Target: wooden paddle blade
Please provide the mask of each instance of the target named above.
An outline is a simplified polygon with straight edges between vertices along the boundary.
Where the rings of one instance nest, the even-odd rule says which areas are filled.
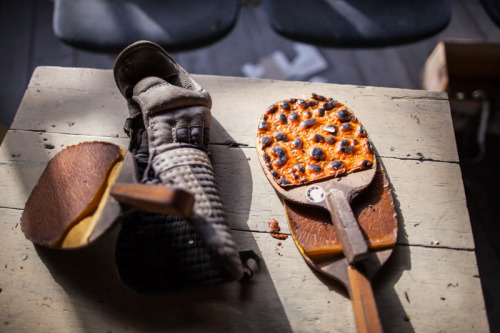
[[[111,195],[119,202],[133,207],[137,209],[149,211],[163,214],[179,216],[185,218],[191,215],[194,204],[194,196],[189,192],[182,189],[165,187],[161,185],[142,184],[116,183],[111,189]]]
[[[396,243],[398,231],[396,213],[391,189],[383,167],[379,164],[375,178],[371,185],[351,203],[352,210],[370,249],[375,250],[386,248],[392,248]],[[303,254],[313,257],[334,256],[342,254],[339,238],[336,230],[331,221],[330,215],[327,211],[308,206],[298,204],[285,200],[285,206],[290,229],[299,248]]]

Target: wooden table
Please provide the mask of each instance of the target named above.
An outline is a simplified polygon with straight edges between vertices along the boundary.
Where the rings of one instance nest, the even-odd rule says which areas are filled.
[[[20,231],[19,220],[26,200],[49,159],[65,146],[85,141],[105,140],[127,147],[128,140],[122,129],[127,113],[126,103],[116,88],[111,71],[76,68],[39,67],[35,71],[13,123],[0,148],[0,259],[0,331],[24,332],[143,332],[147,331],[276,332],[356,332],[353,314],[347,294],[339,285],[317,274],[305,264],[291,237],[279,244],[269,233],[268,220],[276,218],[285,233],[289,233],[282,203],[266,179],[257,159],[254,139],[258,117],[273,102],[293,96],[298,97],[313,92],[337,99],[354,110],[368,131],[393,187],[397,208],[399,227],[398,242],[392,256],[372,285],[385,332],[488,332],[488,327],[448,103],[446,94],[425,91],[209,76],[195,77],[212,94],[213,102],[212,150],[215,170],[222,188],[234,236],[240,247],[254,249],[262,258],[259,272],[248,284],[231,283],[220,286],[163,294],[138,295],[121,286],[113,267],[112,234],[83,251],[59,251],[36,247]]]

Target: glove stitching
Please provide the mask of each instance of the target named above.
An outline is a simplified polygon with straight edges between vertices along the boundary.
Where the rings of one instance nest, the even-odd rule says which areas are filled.
[[[149,88],[145,91],[144,91],[140,94],[148,94],[155,90],[160,88],[164,86],[171,85],[170,83],[166,82],[164,83],[155,85]]]
[[[210,216],[212,213],[212,211],[209,199],[204,193],[203,188],[190,166],[187,165],[183,165],[178,167],[173,168],[160,172],[159,177],[164,184],[166,182],[163,180],[173,180],[174,186],[180,187],[185,189],[189,191],[194,194],[195,198],[195,202],[194,211],[203,216]]]

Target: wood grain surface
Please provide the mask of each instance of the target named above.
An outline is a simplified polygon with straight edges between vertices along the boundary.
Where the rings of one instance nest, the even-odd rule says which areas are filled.
[[[391,258],[374,281],[373,288],[383,328],[385,332],[488,332],[488,326],[476,261],[447,98],[445,94],[412,90],[206,76],[195,76],[211,94],[213,99],[212,156],[217,177],[221,186],[234,237],[240,247],[254,249],[261,257],[260,270],[248,284],[232,283],[220,286],[159,295],[137,295],[121,285],[113,265],[113,232],[83,251],[61,252],[33,246],[20,231],[19,219],[28,196],[49,159],[65,146],[83,141],[106,140],[127,147],[128,141],[122,129],[127,112],[126,104],[114,84],[111,71],[76,68],[40,67],[35,70],[15,119],[0,148],[0,318],[0,330],[19,332],[48,331],[52,332],[125,331],[133,332],[156,331],[189,332],[199,331],[298,332],[356,332],[350,301],[345,291],[337,284],[318,275],[306,265],[291,238],[279,242],[269,234],[268,220],[277,219],[284,233],[289,233],[282,203],[268,182],[259,164],[253,144],[258,117],[272,103],[281,99],[313,92],[338,99],[353,109],[368,131],[394,190],[399,226],[398,242]]]

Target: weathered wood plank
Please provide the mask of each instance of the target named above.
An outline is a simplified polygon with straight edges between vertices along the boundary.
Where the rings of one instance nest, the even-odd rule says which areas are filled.
[[[53,78],[46,74],[49,67],[39,67],[35,72],[18,111],[11,128],[18,129],[75,134],[87,134],[101,136],[108,136],[125,135],[123,131],[123,125],[128,113],[126,102],[116,87],[111,70],[89,70],[58,68],[53,71]]]
[[[438,250],[420,247],[410,247],[398,246],[380,276],[376,277],[374,287],[377,304],[388,306],[379,306],[379,313],[385,332],[403,332],[407,331],[418,332],[489,332],[488,326],[485,321],[484,304],[474,293],[479,289],[480,281],[474,261],[475,254],[471,251],[456,251],[445,249]]]
[[[77,144],[86,141],[102,141],[111,142],[121,146],[127,150],[129,140],[125,138],[111,137],[88,136],[43,132],[19,131],[12,130],[8,132],[0,149],[0,163],[4,164],[10,162],[47,163],[56,154],[67,146]]]
[[[104,137],[88,137],[77,135],[72,135],[45,133],[9,131],[4,139],[0,151],[0,177],[3,181],[0,184],[1,193],[0,196],[0,206],[14,208],[22,209],[39,177],[42,173],[49,160],[65,147],[85,141],[105,141],[114,143],[120,145],[126,149],[128,144],[128,139]]]
[[[233,228],[245,230],[265,230],[265,224],[271,217],[284,219],[282,207],[263,175],[253,149],[256,121],[269,102],[253,98],[266,92],[266,99],[274,101],[290,96],[298,96],[306,90],[328,95],[335,91],[340,100],[353,108],[367,128],[384,163],[394,187],[401,214],[400,218],[401,230],[399,239],[401,243],[425,245],[435,244],[459,248],[473,248],[461,179],[454,176],[460,173],[447,102],[442,94],[409,90],[257,80],[245,80],[245,89],[231,89],[236,85],[241,85],[244,79],[197,76],[201,83],[212,93],[214,102],[213,110],[214,120],[212,131],[213,152],[218,162],[217,171],[224,186],[230,215],[234,217]],[[116,139],[126,116],[125,102],[115,87],[109,71],[73,70],[58,68],[39,68],[35,74],[16,119],[19,129],[45,132],[28,134],[12,132],[7,136],[3,151],[5,160],[22,161],[25,155],[33,159],[42,152],[44,157],[53,156],[57,150],[44,149],[47,144],[59,148],[77,141]],[[43,168],[34,169],[33,160],[26,167],[16,164],[17,173],[6,165],[2,172],[18,174],[20,183],[33,184],[37,177],[27,175],[39,175]],[[22,208],[31,190],[29,185],[17,189],[13,180],[11,194],[21,190],[18,197],[11,195],[7,198],[14,208]],[[215,145],[228,140],[248,144],[249,149],[237,150]],[[267,196],[254,194],[250,186],[269,191]],[[46,71],[53,73],[52,77],[64,80],[65,84],[57,84],[57,80],[47,78]],[[88,137],[60,136],[66,133],[83,134]],[[432,183],[421,182],[430,174],[434,175]],[[126,136],[120,133],[121,144],[126,147]],[[443,202],[444,198],[454,198],[453,202]],[[31,153],[24,150],[33,146]],[[87,98],[91,92],[95,98]],[[406,228],[414,229],[410,234]],[[275,200],[267,200],[271,195]],[[37,162],[47,163],[46,159]]]
[[[423,162],[393,158],[383,158],[382,160],[394,190],[399,216],[399,229],[398,243],[405,244],[470,249],[475,249],[467,212],[465,196],[461,191],[463,187],[461,179],[455,176],[461,173],[458,164],[427,161]],[[215,170],[227,208],[232,228],[239,230],[270,231],[267,222],[273,217],[281,222],[283,232],[289,233],[285,213],[280,200],[264,175],[254,148],[230,148],[226,146],[212,145],[211,150]],[[64,147],[84,141],[109,141],[127,148],[128,140],[123,138],[98,137],[17,131],[9,131],[0,150],[0,177],[6,179],[1,185],[2,206],[22,209],[36,181],[50,159]],[[423,182],[429,174],[433,174],[432,181]]]
[[[8,133],[0,149],[0,184],[2,191],[0,214],[0,242],[5,245],[0,250],[4,265],[0,270],[0,287],[7,301],[0,303],[0,319],[15,331],[32,331],[41,328],[48,331],[142,331],[146,330],[187,331],[327,331],[355,332],[350,302],[338,284],[322,278],[307,267],[290,237],[281,244],[269,235],[267,222],[271,217],[279,219],[284,232],[288,232],[281,202],[262,172],[253,143],[256,120],[270,102],[306,91],[335,96],[355,110],[372,137],[393,187],[399,215],[399,245],[374,285],[382,325],[387,332],[488,330],[461,181],[455,145],[441,139],[451,133],[442,133],[443,127],[451,131],[448,106],[444,94],[408,90],[253,80],[196,76],[213,95],[214,126],[212,130],[214,166],[229,214],[234,236],[240,247],[254,249],[262,256],[261,271],[250,284],[242,288],[238,283],[165,295],[137,295],[121,286],[113,266],[113,232],[86,250],[73,252],[53,251],[36,247],[25,239],[19,227],[19,218],[28,195],[49,159],[64,146],[82,141],[99,140],[112,141],[125,147],[129,140],[122,134],[116,137],[127,114],[125,102],[115,87],[110,71],[70,70],[59,68],[38,68],[15,121],[17,128]],[[231,148],[218,144],[227,140],[245,143],[248,147]],[[86,121],[90,116],[98,126]],[[233,89],[244,83],[246,89]],[[436,139],[443,148],[436,147]]]
[[[339,327],[347,327],[349,333],[354,331],[349,301],[343,295],[331,290],[310,271],[303,261],[299,261],[300,275],[293,267],[293,262],[300,259],[293,243],[289,241],[280,247],[276,246],[276,241],[267,234],[240,232],[235,235],[242,247],[255,249],[263,258],[261,270],[251,284],[242,289],[237,282],[223,286],[163,295],[137,295],[120,285],[109,258],[101,258],[105,249],[112,250],[112,243],[101,244],[96,248],[72,254],[35,249],[24,237],[18,228],[19,212],[10,210],[3,214],[2,230],[9,229],[8,236],[4,233],[0,238],[8,240],[4,249],[9,249],[9,253],[2,253],[7,269],[0,271],[0,279],[4,295],[20,293],[19,297],[2,303],[0,314],[2,322],[9,321],[10,327],[29,329],[39,324],[51,331],[64,331],[71,327],[77,331],[100,330],[104,329],[116,331],[139,331],[160,329],[168,331],[219,331],[230,330],[255,332],[269,330],[286,332],[291,330],[304,331],[312,330],[327,331],[322,325],[333,325],[335,319],[340,322]],[[314,306],[305,306],[301,299],[306,295],[319,295],[327,293],[330,305],[326,299]],[[22,293],[22,290],[32,290],[30,294]],[[22,307],[22,315],[17,314]],[[31,276],[36,273],[37,279]],[[326,322],[318,318],[326,318]]]
[[[423,159],[458,162],[458,157],[447,99],[445,94],[434,93],[412,90],[366,87],[300,82],[282,82],[258,79],[245,82],[245,89],[236,91],[230,87],[241,83],[246,79],[209,77],[198,77],[202,85],[212,93],[213,101],[214,128],[212,136],[212,142],[224,142],[228,140],[254,146],[256,129],[258,119],[271,104],[289,97],[299,97],[312,92],[335,98],[352,109],[363,123],[380,155],[389,157]]]
[[[120,284],[112,263],[113,233],[94,246],[85,250],[66,252],[36,248],[24,238],[19,226],[20,210],[0,209],[0,240],[3,245],[0,249],[0,255],[3,261],[0,270],[0,284],[4,301],[0,303],[0,320],[10,330],[22,332],[37,331],[65,332],[70,329],[74,332],[103,331],[124,331],[137,332],[160,329],[167,332],[220,331],[227,330],[257,332],[267,331],[328,332],[356,332],[350,302],[341,286],[317,275],[305,264],[291,239],[282,242],[281,247],[269,234],[234,231],[234,238],[242,248],[252,248],[262,256],[259,272],[250,284],[242,286],[238,283],[208,288],[176,292],[171,294],[141,295],[135,294]],[[480,288],[473,252],[417,247],[398,246],[374,284],[375,295],[382,323],[386,332],[472,331],[483,332],[488,331]]]
[[[293,96],[299,97],[314,92],[335,98],[352,108],[365,126],[373,141],[379,155],[388,157],[422,159],[458,162],[458,157],[446,94],[411,90],[324,84],[320,83],[291,82],[267,80],[241,81],[246,79],[230,77],[195,76],[206,89],[212,94],[214,123],[212,131],[212,142],[222,143],[229,140],[248,145],[253,146],[258,118],[271,103]],[[101,70],[56,68],[52,67],[39,67],[35,73],[12,126],[13,129],[104,136],[124,136],[122,128],[124,121],[128,114],[125,101],[115,86],[111,71]],[[232,86],[245,83],[245,89],[234,90]]]
[[[457,248],[473,250],[474,246],[466,204],[465,196],[462,192],[463,186],[461,179],[455,175],[460,174],[460,167],[455,163],[421,162],[391,158],[382,158],[383,163],[394,190],[394,195],[398,213],[399,223],[398,243],[416,245]],[[275,218],[284,226],[286,219],[281,203],[261,169],[254,149],[241,149],[222,147],[213,147],[214,165],[232,223],[232,227],[237,229],[267,231],[269,230],[267,223],[271,218]],[[424,181],[429,174],[433,174],[432,181]],[[285,224],[282,231],[290,232]]]

